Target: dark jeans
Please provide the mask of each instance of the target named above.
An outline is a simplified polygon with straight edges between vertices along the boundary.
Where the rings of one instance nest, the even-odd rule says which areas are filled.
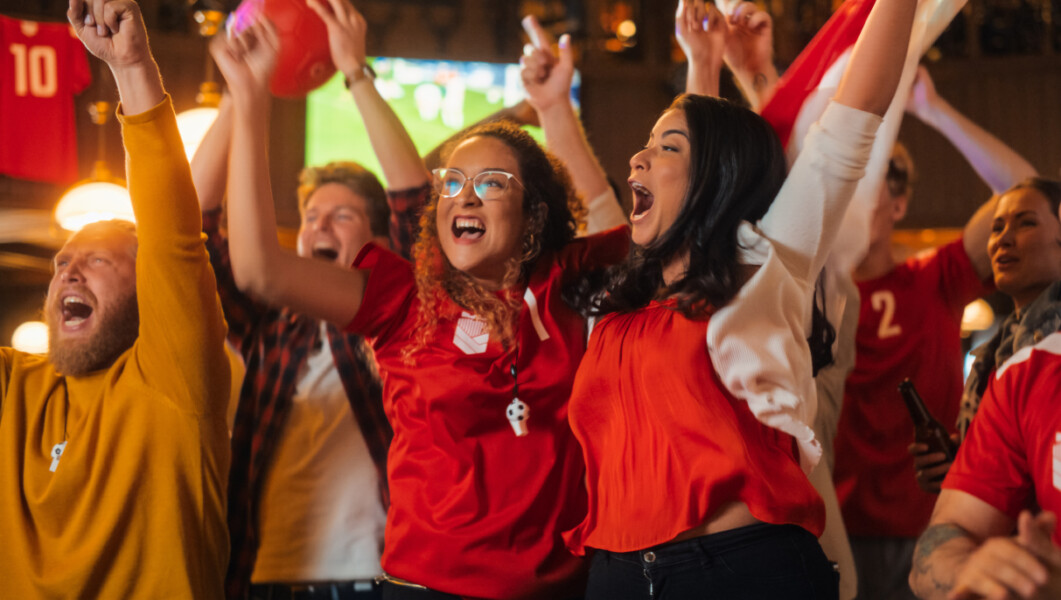
[[[816,538],[804,529],[793,525],[753,525],[634,552],[597,551],[591,564],[586,600],[705,599],[775,600],[780,599],[807,600],[837,600],[839,574],[825,556]]]
[[[382,582],[383,600],[460,600],[459,596],[433,590],[401,585],[386,581]]]
[[[383,582],[382,586],[383,590],[383,600],[460,600],[459,596],[449,594],[429,589],[425,590],[408,586],[404,586],[388,582]],[[569,600],[583,600],[579,598]]]
[[[382,596],[381,587],[373,582],[341,582],[337,583],[293,586],[278,584],[255,584],[251,586],[249,596],[250,600],[381,600]]]

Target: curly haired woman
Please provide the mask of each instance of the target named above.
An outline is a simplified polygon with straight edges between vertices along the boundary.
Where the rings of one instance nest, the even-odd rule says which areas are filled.
[[[388,459],[389,508],[382,566],[389,576],[384,588],[385,598],[570,598],[582,595],[587,564],[566,550],[560,532],[575,526],[584,515],[586,500],[580,451],[567,422],[567,404],[574,374],[585,348],[586,320],[568,301],[589,274],[625,259],[630,238],[626,228],[575,240],[575,195],[566,172],[528,134],[509,124],[490,124],[472,130],[450,146],[425,207],[413,264],[369,243],[348,269],[284,252],[277,243],[265,152],[269,76],[275,64],[276,37],[265,20],[252,26],[216,54],[237,108],[232,149],[228,195],[230,220],[242,223],[230,233],[231,264],[238,284],[266,301],[339,324],[370,339],[382,374],[385,410],[395,432]],[[426,185],[401,200],[423,200],[431,190]],[[364,77],[353,86],[373,85]]]

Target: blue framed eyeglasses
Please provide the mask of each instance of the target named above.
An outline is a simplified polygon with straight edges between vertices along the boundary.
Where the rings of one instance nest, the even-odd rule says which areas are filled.
[[[482,201],[494,201],[502,198],[511,181],[523,187],[522,183],[512,174],[501,170],[487,170],[479,173],[471,179],[474,192]],[[452,198],[457,196],[461,193],[469,179],[463,172],[454,168],[438,168],[431,171],[434,177],[434,188],[442,198]]]

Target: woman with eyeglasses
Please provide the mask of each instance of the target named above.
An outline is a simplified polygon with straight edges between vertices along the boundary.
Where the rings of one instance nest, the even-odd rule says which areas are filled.
[[[426,202],[412,264],[379,247],[368,244],[348,269],[298,257],[279,248],[267,169],[268,82],[276,61],[276,37],[271,25],[263,20],[229,41],[217,61],[228,82],[236,112],[232,140],[229,178],[229,218],[242,225],[230,231],[231,262],[237,283],[265,301],[338,324],[370,339],[382,374],[384,406],[395,433],[388,457],[389,507],[382,560],[385,598],[576,598],[584,591],[586,563],[566,550],[560,533],[577,525],[586,511],[582,456],[567,421],[567,404],[574,374],[585,347],[586,320],[565,300],[591,272],[624,260],[630,242],[627,228],[575,240],[577,199],[565,170],[525,132],[504,122],[477,127],[450,145],[434,178],[434,194],[428,186],[398,200]],[[370,75],[348,72],[352,86],[373,85]]]
[[[586,460],[589,510],[581,525],[564,535],[574,553],[593,553],[586,600],[713,597],[740,599],[813,599],[838,597],[838,578],[816,540],[824,528],[824,505],[805,475],[821,453],[810,427],[814,411],[804,409],[812,387],[810,354],[806,340],[814,282],[869,155],[881,115],[887,110],[902,73],[916,1],[891,0],[874,5],[835,97],[811,132],[786,178],[783,150],[768,124],[752,112],[720,99],[681,95],[658,120],[643,150],[630,159],[634,206],[631,222],[635,254],[611,280],[571,394],[570,421]],[[731,389],[733,370],[758,371],[744,390]],[[756,340],[734,357],[729,337]],[[788,388],[775,385],[794,376],[797,386]]]

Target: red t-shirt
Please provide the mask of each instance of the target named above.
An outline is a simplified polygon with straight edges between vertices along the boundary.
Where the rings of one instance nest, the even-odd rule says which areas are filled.
[[[1054,333],[1036,345],[1017,352],[992,376],[969,432],[943,484],[943,488],[963,491],[977,497],[1015,520],[1021,510],[1037,506],[1043,510],[1061,514],[1061,402],[1057,399],[1061,389],[1061,333]],[[1053,541],[1061,545],[1061,531],[1054,530]]]
[[[960,324],[964,306],[987,291],[959,240],[910,259],[879,279],[857,282],[861,298],[860,317],[856,337],[856,366],[845,383],[844,400],[835,443],[834,482],[847,530],[853,535],[917,538],[927,524],[937,497],[918,488],[908,446],[913,441],[914,427],[897,387],[904,378],[911,378],[931,413],[944,424],[956,423],[963,386]]]
[[[78,157],[73,96],[82,91],[91,83],[91,76],[84,48],[69,25],[16,20],[0,15],[0,45],[2,52],[0,63],[0,173],[24,179],[62,184],[71,183],[78,179]]]
[[[395,433],[388,457],[388,475],[391,495],[382,565],[387,574],[448,593],[477,598],[558,598],[579,596],[583,592],[586,564],[565,549],[560,532],[573,527],[584,517],[586,504],[581,454],[567,422],[567,406],[574,374],[585,348],[586,322],[561,299],[562,284],[586,270],[617,263],[627,256],[629,230],[625,227],[571,242],[557,255],[541,255],[530,280],[518,323],[518,354],[489,339],[481,323],[451,302],[426,347],[415,355],[415,365],[404,362],[401,355],[416,332],[418,302],[411,264],[378,247],[367,245],[355,262],[355,268],[371,270],[363,302],[348,330],[365,334],[373,344],[383,380],[384,406]],[[529,410],[526,436],[518,437],[505,413],[513,399],[512,359],[516,360],[520,399]]]
[[[758,422],[746,403],[729,395],[712,366],[706,345],[708,320],[690,320],[673,309],[674,302],[655,303],[632,313],[609,313],[595,328],[575,381],[570,406],[571,426],[583,449],[589,500],[588,517],[574,530],[565,534],[569,548],[581,555],[587,547],[619,552],[639,550],[666,542],[681,533],[708,521],[722,506],[742,500],[756,518],[767,523],[800,525],[818,537],[824,528],[824,504],[800,468],[793,437]]]

